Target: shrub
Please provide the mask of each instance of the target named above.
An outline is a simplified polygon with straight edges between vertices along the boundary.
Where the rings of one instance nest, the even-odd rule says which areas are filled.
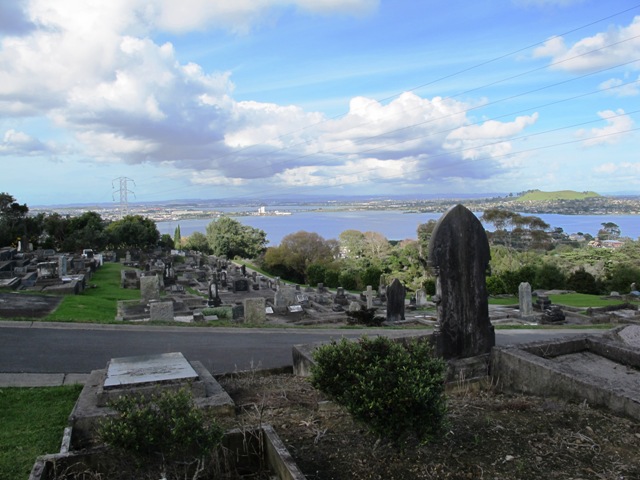
[[[232,309],[229,307],[211,307],[202,309],[202,314],[206,316],[211,316],[215,315],[222,320],[231,320],[233,317]]]
[[[507,293],[507,288],[503,279],[499,276],[488,276],[486,279],[486,284],[489,295],[499,295]]]
[[[534,287],[548,290],[555,289],[564,289],[566,280],[564,274],[557,266],[550,264],[544,264],[537,270],[534,282]]]
[[[330,288],[335,288],[340,286],[340,272],[335,270],[327,270],[325,274],[324,281],[324,286]]]
[[[441,432],[445,424],[446,404],[444,393],[444,378],[445,364],[441,359],[433,358],[429,343],[414,341],[404,346],[383,336],[372,340],[364,337],[355,343],[344,339],[339,343],[334,341],[317,349],[314,355],[315,364],[312,368],[312,384],[345,406],[356,419],[365,422],[374,433],[394,441],[400,441],[412,431],[420,441],[425,443]]]
[[[358,279],[356,273],[352,271],[348,270],[340,273],[339,277],[340,287],[341,285],[344,289],[353,291],[358,289]]]
[[[326,272],[326,267],[322,265],[318,264],[312,264],[307,267],[306,273],[308,285],[314,286],[320,283],[324,283],[325,276]]]
[[[567,289],[577,291],[575,292],[586,294],[595,294],[599,293],[598,285],[594,276],[590,273],[585,271],[584,268],[580,268],[580,269],[572,273],[567,280],[566,285]]]
[[[160,458],[164,462],[188,462],[201,457],[211,456],[222,439],[223,431],[214,421],[206,418],[203,412],[195,406],[190,392],[185,389],[175,391],[167,391],[147,397],[139,395],[124,395],[109,404],[118,414],[114,417],[108,418],[99,423],[98,434],[100,439],[123,454],[130,454],[138,458]]]

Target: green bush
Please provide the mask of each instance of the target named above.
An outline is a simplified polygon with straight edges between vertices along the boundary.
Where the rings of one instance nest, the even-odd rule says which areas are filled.
[[[499,295],[507,293],[507,288],[503,279],[499,276],[488,276],[486,279],[486,284],[489,295]]]
[[[342,286],[345,290],[349,290],[353,291],[358,289],[358,278],[355,272],[350,270],[347,270],[340,273],[339,278],[340,286]]]
[[[206,316],[216,316],[222,320],[231,320],[233,317],[233,313],[231,307],[212,307],[208,308],[204,308],[201,313]]]
[[[444,379],[445,363],[440,359],[433,357],[431,349],[427,342],[414,341],[404,345],[382,336],[372,340],[365,337],[356,342],[344,339],[338,343],[334,341],[317,349],[314,355],[315,364],[312,368],[312,384],[345,406],[356,419],[365,422],[374,433],[394,441],[401,440],[413,432],[420,441],[425,443],[442,432],[445,423],[446,401],[444,394]]]
[[[307,284],[313,286],[315,286],[320,283],[324,283],[325,276],[327,271],[325,266],[320,264],[312,264],[308,266],[306,270]]]
[[[591,294],[598,294],[599,292],[598,285],[594,276],[588,272],[583,269],[585,268],[581,268],[573,273],[568,277],[566,284],[567,289],[575,291],[578,293]]]
[[[138,458],[159,458],[168,463],[179,462],[186,462],[202,457],[209,457],[220,444],[223,434],[222,429],[211,419],[207,419],[202,411],[195,406],[190,392],[185,389],[175,391],[167,391],[147,397],[136,395],[124,395],[109,404],[117,412],[117,416],[106,419],[99,423],[98,434],[100,439],[123,454],[130,454]]]
[[[325,274],[324,281],[324,286],[328,288],[336,288],[340,286],[340,272],[335,270],[327,270]]]

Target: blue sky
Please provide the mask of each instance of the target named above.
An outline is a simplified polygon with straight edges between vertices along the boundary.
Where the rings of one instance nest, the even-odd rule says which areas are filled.
[[[639,193],[640,180],[640,4],[635,1],[566,0],[434,1],[396,0],[111,0],[103,3],[80,0],[0,0],[0,189],[31,205],[118,201],[119,177],[129,178],[130,200],[153,201],[189,198],[261,200],[288,195],[386,195],[518,192],[530,189]]]

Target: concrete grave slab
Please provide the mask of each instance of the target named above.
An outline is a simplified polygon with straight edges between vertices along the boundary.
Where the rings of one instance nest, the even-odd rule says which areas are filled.
[[[181,352],[117,358],[111,359],[108,365],[103,388],[107,389],[135,385],[164,382],[179,380],[185,381],[198,379],[198,375]]]

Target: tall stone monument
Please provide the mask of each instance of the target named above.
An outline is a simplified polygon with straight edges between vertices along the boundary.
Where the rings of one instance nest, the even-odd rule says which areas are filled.
[[[406,289],[398,279],[394,277],[394,279],[387,289],[387,311],[386,318],[387,322],[394,322],[406,319],[405,318],[405,303]]]
[[[467,358],[488,353],[495,344],[495,331],[489,320],[488,307],[488,294],[486,286],[486,274],[490,258],[490,250],[486,233],[481,223],[473,213],[461,204],[449,209],[438,221],[432,235],[429,246],[429,264],[436,272],[436,294],[433,299],[437,303],[438,327],[433,337],[436,352],[445,358]]]
[[[531,285],[527,282],[523,282],[519,284],[519,306],[520,314],[521,318],[525,318],[529,317],[533,315],[532,296]]]

